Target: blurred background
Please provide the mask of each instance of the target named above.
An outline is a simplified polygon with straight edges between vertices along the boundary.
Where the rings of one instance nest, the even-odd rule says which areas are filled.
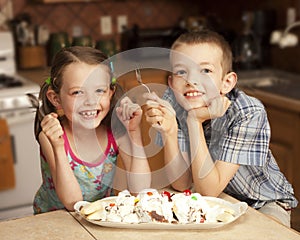
[[[64,45],[91,45],[104,50],[110,55],[119,51],[139,46],[168,46],[182,29],[201,28],[207,26],[224,34],[230,43],[235,42],[234,50],[237,57],[237,65],[241,68],[254,68],[266,65],[294,72],[300,72],[299,61],[284,61],[293,57],[300,51],[300,47],[281,49],[277,46],[271,47],[269,43],[270,31],[277,29],[284,29],[287,25],[287,15],[290,8],[295,19],[299,19],[300,0],[263,0],[243,1],[233,0],[229,5],[220,0],[211,1],[207,0],[194,0],[188,1],[172,0],[109,0],[0,0],[0,29],[8,28],[13,31],[16,43],[17,55],[27,55],[30,50],[22,48],[27,45],[42,46],[39,50],[40,55],[46,54],[46,65],[50,64],[52,56],[56,52],[55,42]],[[252,47],[259,55],[256,63],[243,62],[240,57],[244,42],[250,42]],[[18,59],[18,68],[30,68],[30,64],[23,63],[22,59]],[[253,31],[253,35],[249,36],[249,29]],[[24,40],[22,32],[27,34]],[[254,40],[260,46],[255,46]],[[294,32],[300,31],[295,27]],[[161,39],[156,38],[163,35]]]
[[[239,86],[249,94],[261,100],[266,107],[272,131],[271,148],[281,169],[294,187],[296,196],[300,200],[300,176],[298,172],[300,153],[300,63],[300,43],[298,45],[300,12],[300,0],[255,0],[249,1],[231,0],[229,4],[222,0],[104,0],[0,0],[0,220],[19,217],[32,214],[32,203],[33,197],[41,182],[38,145],[33,134],[33,125],[35,112],[26,93],[32,93],[37,96],[41,85],[49,75],[49,67],[56,52],[66,46],[78,45],[96,47],[111,56],[122,51],[142,47],[160,47],[169,48],[175,39],[183,32],[208,28],[216,31],[223,35],[231,45],[234,55],[234,70],[239,72]],[[167,72],[157,70],[142,70],[142,78],[145,83],[153,83],[166,84]],[[118,81],[126,91],[139,85],[132,72],[119,77]],[[163,156],[161,152],[149,159],[153,171],[163,167]],[[292,227],[300,231],[300,207],[292,215]],[[143,119],[144,143],[149,144],[148,126]],[[289,26],[287,34],[281,34]]]

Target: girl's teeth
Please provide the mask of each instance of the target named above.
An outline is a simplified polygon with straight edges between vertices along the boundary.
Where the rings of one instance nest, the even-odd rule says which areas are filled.
[[[88,117],[92,116],[96,116],[97,115],[97,111],[91,111],[87,112],[81,112],[81,115]]]

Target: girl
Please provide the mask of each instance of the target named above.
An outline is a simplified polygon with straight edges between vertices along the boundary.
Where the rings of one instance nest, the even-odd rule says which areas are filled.
[[[115,140],[111,130],[111,115],[117,100],[117,95],[121,94],[121,89],[113,80],[109,66],[105,64],[106,56],[101,52],[93,48],[77,46],[63,49],[55,56],[51,72],[51,76],[42,86],[39,97],[42,103],[36,115],[35,134],[40,146],[41,167],[43,182],[34,199],[34,213],[40,213],[65,208],[72,211],[75,202],[82,200],[94,201],[112,194],[112,185],[115,172],[117,154],[120,153],[128,179],[128,187],[130,191],[137,192],[150,186],[150,169],[142,146],[141,131],[139,125],[142,115],[142,110],[137,104],[133,104],[128,97],[121,100],[116,112],[119,119],[126,131]]]

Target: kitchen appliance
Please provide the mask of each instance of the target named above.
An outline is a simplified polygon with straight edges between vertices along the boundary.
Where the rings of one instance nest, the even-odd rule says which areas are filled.
[[[61,50],[61,49],[65,47],[69,47],[70,45],[69,37],[67,33],[65,32],[58,32],[56,33],[51,33],[49,37],[49,40],[47,46],[47,51],[48,57],[47,62],[49,67],[50,66],[52,65],[52,61],[57,52]]]
[[[238,37],[234,43],[233,51],[234,55],[234,60],[235,68],[240,69],[255,69],[260,68],[260,51],[261,51],[259,43],[257,38],[252,30],[253,20],[254,16],[252,12],[247,12],[243,14],[244,28],[242,34],[238,36]]]
[[[172,44],[182,33],[186,32],[186,29],[181,28],[176,26],[172,28],[167,28],[145,29],[140,29],[138,25],[134,25],[133,27],[124,30],[121,35],[121,51],[124,51],[136,48],[147,47],[158,47],[169,48]]]
[[[0,46],[0,118],[6,121],[10,135],[14,162],[15,186],[16,187],[0,191],[0,220],[19,217],[21,216],[33,214],[32,206],[34,195],[41,183],[40,165],[38,144],[35,139],[34,132],[34,125],[35,111],[31,107],[31,103],[25,93],[32,93],[37,95],[40,89],[39,85],[28,80],[17,74],[15,64],[15,53],[13,37],[11,32],[0,32],[1,45]]]
[[[258,10],[253,12],[248,11],[243,13],[242,18],[244,25],[242,33],[238,36],[233,45],[234,65],[237,70],[248,69],[257,69],[261,68],[266,67],[270,64],[270,42],[269,44],[270,35],[275,25],[275,12],[272,10]]]

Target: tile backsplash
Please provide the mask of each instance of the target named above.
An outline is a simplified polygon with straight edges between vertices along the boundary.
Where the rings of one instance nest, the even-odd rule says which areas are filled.
[[[153,1],[149,0],[142,1],[140,0],[98,0],[87,2],[73,2],[49,3],[45,3],[35,0],[0,0],[0,25],[4,23],[6,19],[15,18],[25,13],[29,15],[33,25],[41,25],[47,27],[50,33],[63,31],[68,33],[69,37],[71,37],[78,32],[92,37],[95,41],[104,39],[113,39],[118,43],[120,35],[117,30],[117,16],[127,16],[128,27],[132,27],[134,24],[138,24],[140,28],[158,28],[174,26],[178,22],[179,18],[183,16],[186,9],[183,6],[182,1],[160,0]],[[112,22],[112,34],[102,35],[100,27],[100,18],[103,16],[111,16]]]

